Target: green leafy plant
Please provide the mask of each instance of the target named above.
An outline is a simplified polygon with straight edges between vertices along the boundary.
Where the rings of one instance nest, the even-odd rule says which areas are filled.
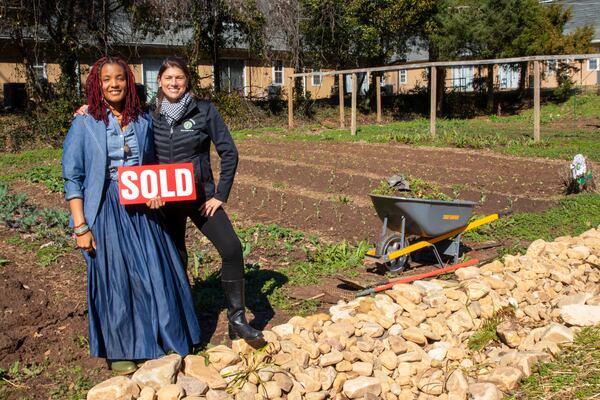
[[[484,320],[480,328],[469,338],[468,343],[469,349],[476,351],[482,350],[488,343],[499,340],[497,333],[497,328],[499,324],[514,316],[514,308],[510,307],[505,307],[497,311],[489,318]]]

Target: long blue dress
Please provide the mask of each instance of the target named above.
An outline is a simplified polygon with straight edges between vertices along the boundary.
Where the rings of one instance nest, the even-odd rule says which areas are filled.
[[[89,341],[91,355],[116,360],[130,360],[153,359],[172,351],[184,356],[188,354],[192,345],[200,342],[200,329],[195,313],[190,286],[177,249],[163,227],[160,214],[144,205],[124,206],[119,203],[119,198],[116,168],[121,165],[138,165],[139,150],[131,124],[123,133],[113,115],[109,114],[110,123],[107,129],[108,168],[105,189],[98,214],[91,229],[96,242],[95,257],[83,252],[87,265],[88,281]]]

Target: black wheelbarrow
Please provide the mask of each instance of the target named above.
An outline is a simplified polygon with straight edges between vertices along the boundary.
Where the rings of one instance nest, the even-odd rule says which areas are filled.
[[[456,264],[459,259],[460,243],[463,233],[498,219],[501,215],[495,213],[469,223],[475,203],[468,201],[446,201],[376,195],[371,194],[371,198],[377,213],[383,224],[380,238],[375,249],[369,250],[365,256],[365,260],[373,262],[391,272],[400,272],[406,267],[412,253],[428,248],[432,250],[440,268],[445,266],[442,257],[452,259],[452,263]]]

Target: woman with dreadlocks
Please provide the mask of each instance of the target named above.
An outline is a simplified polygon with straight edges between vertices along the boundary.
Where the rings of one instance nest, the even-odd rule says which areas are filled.
[[[118,166],[134,166],[154,162],[153,140],[148,121],[144,118],[136,92],[132,71],[123,59],[116,57],[103,57],[93,65],[86,83],[86,91],[89,108],[87,114],[76,116],[65,139],[62,159],[65,197],[69,204],[77,247],[81,249],[87,264],[88,288],[89,343],[91,356],[107,358],[116,373],[127,374],[136,370],[135,360],[154,359],[172,350],[183,356],[188,354],[192,345],[200,342],[200,330],[194,310],[190,286],[176,246],[165,231],[160,217],[154,209],[161,200],[153,199],[146,205],[123,206],[119,202],[117,171]]]

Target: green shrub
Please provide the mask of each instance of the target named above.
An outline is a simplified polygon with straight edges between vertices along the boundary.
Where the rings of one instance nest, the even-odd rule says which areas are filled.
[[[54,147],[60,147],[69,128],[73,117],[74,108],[74,104],[81,104],[83,100],[79,101],[70,101],[64,98],[59,98],[46,102],[40,105],[33,111],[32,120],[32,125],[34,132],[35,139],[40,142],[48,144]]]

